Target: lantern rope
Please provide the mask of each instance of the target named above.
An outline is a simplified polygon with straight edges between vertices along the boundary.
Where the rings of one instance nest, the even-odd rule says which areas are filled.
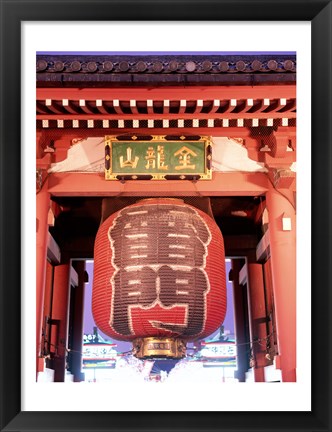
[[[235,343],[236,346],[251,346],[251,347],[257,344],[263,347],[267,348],[269,347],[261,343],[264,341],[266,341],[270,342],[270,338],[275,334],[276,335],[275,331],[273,329],[267,336],[263,338],[259,338],[255,340],[242,343]],[[79,354],[83,355],[81,351],[75,350],[69,348],[63,347],[66,352],[68,353],[72,352],[77,353],[81,353]],[[53,347],[57,350],[59,349],[59,345],[54,344],[50,343],[46,340],[44,340],[44,344],[46,344],[51,347]],[[122,356],[126,355],[131,354],[133,353],[133,349],[128,351],[122,352],[117,351],[117,354]],[[189,347],[188,346],[187,350],[195,350],[195,348]],[[40,348],[42,344],[43,343],[40,343]],[[90,345],[93,346],[93,344]]]
[[[57,352],[60,347],[59,345],[48,342],[45,338],[44,343],[51,347],[55,348],[56,353],[53,353],[51,354],[55,354],[57,356],[56,352]],[[80,351],[64,347],[62,347],[67,353],[74,352],[72,353],[77,353],[81,354],[82,357],[83,355],[84,354]],[[134,351],[132,350],[128,350],[130,351],[121,352],[117,351],[117,354],[121,356],[128,355],[126,354],[130,354]],[[44,350],[44,355],[43,353],[42,357],[46,358],[50,358],[49,357],[51,353],[50,353],[46,355]],[[39,345],[39,348],[41,348],[42,344],[41,342]],[[93,346],[93,344],[90,345]]]

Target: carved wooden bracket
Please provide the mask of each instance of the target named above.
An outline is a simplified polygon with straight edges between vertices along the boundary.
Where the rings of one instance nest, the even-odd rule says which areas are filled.
[[[50,154],[46,154],[43,158],[37,158],[36,163],[36,189],[38,193],[41,189],[46,179],[48,174],[48,170],[51,164],[51,156]]]
[[[289,168],[280,168],[278,169],[271,169],[269,172],[270,177],[273,183],[275,188],[280,189],[289,189],[295,184],[296,174],[293,170],[292,172]]]
[[[71,146],[76,144],[84,139],[76,135],[67,134],[57,138],[54,142],[54,146],[55,152],[54,162],[59,162],[65,160],[67,157],[68,150],[72,147]]]
[[[296,161],[296,142],[295,129],[279,128],[278,131],[265,130],[263,129],[253,136],[245,137],[244,141],[244,145],[247,149],[249,158],[258,162],[264,163],[266,167],[270,169],[274,168],[289,167]]]

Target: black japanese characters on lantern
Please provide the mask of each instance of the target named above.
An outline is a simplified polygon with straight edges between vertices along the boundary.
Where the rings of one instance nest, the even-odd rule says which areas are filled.
[[[163,323],[157,320],[152,321],[152,325],[157,328],[170,330],[185,336],[191,336],[202,331],[203,323],[203,315],[197,313],[204,309],[204,295],[209,287],[205,271],[198,267],[203,266],[207,251],[206,246],[210,239],[210,233],[207,226],[194,210],[188,207],[175,210],[173,205],[164,206],[161,214],[157,204],[148,206],[122,210],[109,230],[109,236],[113,253],[113,264],[116,269],[112,282],[114,289],[111,323],[116,332],[126,335],[133,334],[130,312],[130,306],[153,307],[157,302],[162,307],[171,307],[179,304],[187,308],[188,322],[193,323],[188,330],[186,325]]]
[[[97,235],[95,247],[95,272],[93,296],[93,311],[96,322],[102,331],[116,339],[129,340],[154,337],[179,337],[185,340],[192,340],[219,326],[224,317],[226,305],[226,297],[224,276],[224,255],[222,235],[214,221],[206,214],[191,206],[184,204],[182,200],[161,198],[143,200],[112,215],[102,224]],[[218,262],[218,267],[213,262],[213,256]]]

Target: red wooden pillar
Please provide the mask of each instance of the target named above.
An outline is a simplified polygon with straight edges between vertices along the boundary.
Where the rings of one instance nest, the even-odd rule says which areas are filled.
[[[248,369],[248,356],[247,354],[248,342],[245,329],[246,329],[245,308],[243,292],[243,286],[240,285],[239,280],[239,274],[243,264],[243,260],[236,259],[232,259],[232,269],[231,276],[232,274],[233,292],[234,314],[234,320],[236,340],[237,350],[237,365],[236,378],[241,382],[245,382],[245,374]]]
[[[73,265],[78,275],[78,286],[75,288],[74,309],[73,313],[74,317],[73,329],[72,344],[72,366],[71,371],[74,376],[74,381],[77,382],[84,381],[84,375],[81,371],[82,365],[83,337],[84,327],[84,305],[85,283],[85,261],[76,261]]]
[[[46,275],[47,252],[48,236],[48,213],[50,205],[50,195],[47,189],[47,179],[41,190],[36,194],[36,353],[37,373],[43,370],[43,363],[39,361],[41,357],[41,350],[42,328],[43,314],[44,294]]]
[[[269,216],[269,227],[271,262],[272,276],[274,295],[279,356],[281,356],[275,360],[280,361],[280,366],[283,382],[296,382],[296,228],[295,211],[290,200],[271,187],[266,196],[267,207]],[[285,189],[282,194],[289,193]]]
[[[49,324],[52,314],[52,300],[53,282],[54,268],[52,264],[47,261],[46,274],[45,286],[44,293],[44,300],[42,321],[43,331],[42,345],[41,350],[43,350],[44,354],[48,355],[50,350],[49,351],[50,345],[49,347],[50,335],[50,324]]]
[[[68,323],[70,282],[70,270],[71,266],[68,264],[62,264],[54,268],[54,287],[53,296],[52,319],[53,326],[52,333],[52,343],[55,347],[54,368],[55,372],[54,377],[54,381],[59,382],[64,382],[66,366],[67,346]]]
[[[264,369],[266,363],[265,358],[266,352],[264,348],[266,345],[266,312],[265,305],[264,284],[262,268],[261,264],[249,262],[247,266],[248,282],[248,299],[250,314],[250,327],[251,339],[253,350],[253,355],[255,360],[254,373],[255,382],[265,382]]]

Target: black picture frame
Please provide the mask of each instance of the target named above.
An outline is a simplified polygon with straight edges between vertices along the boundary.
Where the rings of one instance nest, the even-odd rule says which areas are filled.
[[[1,117],[0,174],[1,182],[0,205],[1,213],[0,306],[1,310],[0,389],[0,431],[159,431],[293,431],[332,431],[332,424],[330,410],[332,400],[331,371],[332,360],[331,353],[331,317],[332,313],[331,294],[331,241],[332,237],[331,174],[332,74],[332,0],[176,0],[132,1],[88,0],[59,2],[54,0],[1,0]],[[312,342],[312,410],[308,412],[268,412],[262,411],[240,412],[123,412],[21,412],[21,319],[20,315],[21,305],[21,176],[20,172],[21,138],[21,21],[74,21],[141,20],[192,21],[311,21],[312,29],[312,203],[312,326],[311,330]],[[271,397],[262,389],[261,398]]]

